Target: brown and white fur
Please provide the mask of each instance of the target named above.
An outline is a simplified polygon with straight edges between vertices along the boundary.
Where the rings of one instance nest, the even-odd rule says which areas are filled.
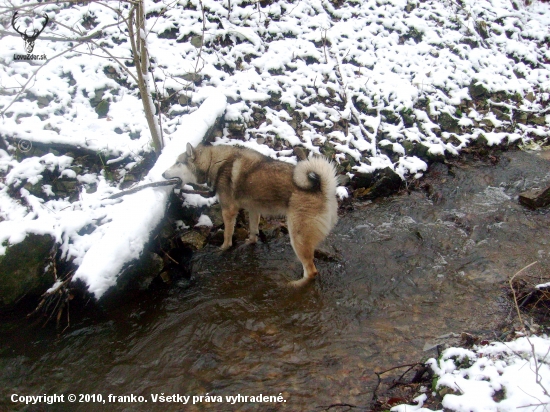
[[[313,262],[315,248],[326,237],[337,222],[336,175],[334,166],[322,157],[315,157],[298,162],[297,166],[267,157],[251,149],[226,145],[210,146],[198,145],[195,149],[187,143],[186,152],[180,155],[174,165],[164,172],[163,178],[180,178],[183,184],[189,183],[208,184],[218,196],[225,228],[222,249],[227,249],[232,246],[232,238],[237,215],[240,209],[249,211],[249,237],[246,243],[254,243],[258,240],[260,215],[269,216],[286,216],[292,246],[303,267],[303,278],[291,284],[298,286],[303,285],[314,279],[318,272]]]

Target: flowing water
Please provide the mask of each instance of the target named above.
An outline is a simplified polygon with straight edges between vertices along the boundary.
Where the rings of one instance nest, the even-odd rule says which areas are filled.
[[[377,382],[375,372],[435,355],[436,338],[452,333],[469,332],[489,337],[511,313],[504,286],[507,278],[536,259],[546,266],[550,254],[549,208],[531,212],[518,204],[517,195],[526,188],[550,184],[550,161],[544,152],[537,154],[513,151],[501,153],[497,164],[466,158],[449,167],[435,164],[423,188],[370,203],[355,202],[352,209],[345,212],[324,246],[336,259],[317,260],[320,277],[312,286],[297,291],[282,286],[288,279],[300,277],[301,268],[286,237],[223,253],[210,246],[193,256],[192,282],[177,282],[168,288],[142,293],[109,306],[108,310],[85,315],[59,338],[50,327],[42,329],[25,322],[18,314],[5,315],[0,330],[0,410],[23,409],[23,405],[10,402],[11,395],[65,394],[65,402],[27,410],[130,411],[169,410],[202,411],[265,410],[316,411],[338,403],[368,406]],[[226,402],[226,396],[281,396],[280,403]],[[67,394],[101,394],[106,403],[67,403]],[[189,403],[154,403],[151,395],[190,395]],[[143,396],[147,403],[109,403],[108,394]],[[224,402],[193,402],[192,396],[208,395]]]

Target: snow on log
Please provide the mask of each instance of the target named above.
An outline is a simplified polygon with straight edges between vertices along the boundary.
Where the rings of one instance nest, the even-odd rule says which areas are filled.
[[[148,241],[151,233],[160,222],[164,215],[168,197],[173,187],[162,187],[148,188],[133,194],[124,197],[122,202],[112,206],[109,215],[109,221],[96,229],[102,231],[102,237],[89,248],[74,276],[73,280],[79,279],[86,283],[90,292],[97,298],[101,297],[108,288],[116,284],[117,279],[123,268],[128,263],[139,258],[145,245]],[[215,124],[217,119],[222,116],[226,108],[226,97],[221,94],[215,94],[205,100],[199,109],[191,114],[182,117],[181,122],[172,140],[168,141],[157,161],[141,184],[163,180],[162,173],[174,163],[179,154],[185,151],[185,147],[188,142],[195,146],[201,142],[207,133]]]

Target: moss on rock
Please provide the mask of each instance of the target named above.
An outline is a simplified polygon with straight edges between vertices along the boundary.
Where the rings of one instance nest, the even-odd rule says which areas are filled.
[[[14,304],[20,298],[26,294],[41,294],[53,284],[53,278],[50,273],[45,272],[46,262],[49,256],[54,243],[53,237],[46,235],[41,235],[29,234],[22,242],[8,247],[6,254],[0,257],[0,306],[5,306]]]

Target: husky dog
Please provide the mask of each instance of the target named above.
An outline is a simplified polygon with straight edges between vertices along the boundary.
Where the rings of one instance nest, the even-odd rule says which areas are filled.
[[[225,229],[222,251],[231,247],[236,217],[240,209],[246,209],[249,213],[249,237],[246,243],[254,243],[258,240],[260,215],[277,216],[286,216],[292,246],[303,267],[304,273],[302,279],[291,283],[296,286],[301,286],[314,279],[318,272],[313,262],[315,248],[326,237],[337,222],[336,175],[334,166],[322,157],[316,157],[298,162],[297,166],[267,157],[252,149],[225,145],[211,146],[198,145],[195,149],[188,143],[185,152],[179,156],[175,164],[163,173],[164,178],[180,178],[183,185],[187,183],[207,184],[215,191],[220,202]]]

